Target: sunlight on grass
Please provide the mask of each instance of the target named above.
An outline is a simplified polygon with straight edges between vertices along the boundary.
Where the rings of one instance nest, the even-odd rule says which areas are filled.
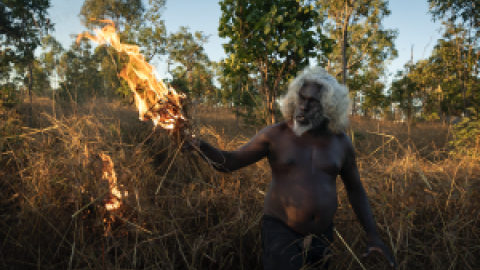
[[[98,100],[79,106],[72,104],[56,104],[54,115],[51,100],[38,98],[34,102],[33,128],[19,128],[18,124],[26,121],[27,103],[18,108],[18,113],[10,112],[8,119],[0,119],[1,179],[1,227],[3,260],[6,265],[18,265],[19,269],[116,269],[261,269],[261,247],[259,226],[264,196],[271,178],[267,160],[230,174],[217,173],[196,156],[179,152],[164,131],[158,131],[148,139],[152,132],[152,125],[138,120],[138,114],[134,109]],[[356,146],[359,169],[382,237],[392,250],[401,269],[474,269],[479,263],[480,224],[479,161],[475,156],[455,158],[448,155],[447,143],[451,136],[451,128],[440,124],[418,123],[409,139],[403,125],[355,117],[348,132]],[[230,109],[198,108],[195,117],[199,136],[220,148],[232,150],[243,144],[261,128],[238,123]],[[357,256],[364,252],[365,235],[350,206],[342,182],[338,180],[339,208],[334,221],[338,232]],[[120,209],[111,212],[104,209],[109,186],[99,180],[97,158],[100,153],[108,154],[113,161],[119,184],[129,193]],[[334,241],[331,269],[362,269],[342,242]],[[386,264],[379,256],[366,260],[360,259],[366,269],[385,269]]]

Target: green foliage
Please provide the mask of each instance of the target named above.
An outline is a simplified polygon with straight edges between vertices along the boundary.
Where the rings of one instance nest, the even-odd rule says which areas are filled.
[[[322,42],[326,39],[321,33],[320,29],[313,31],[315,26],[317,26],[318,12],[310,5],[304,1],[274,0],[265,1],[261,0],[250,0],[246,1],[234,0],[224,0],[220,2],[222,13],[218,30],[221,38],[229,38],[229,42],[223,45],[227,58],[224,62],[223,71],[226,77],[238,78],[242,84],[251,83],[262,98],[262,102],[267,108],[267,123],[275,123],[276,100],[290,79],[294,77],[299,70],[308,65],[310,58],[315,58],[319,52],[315,50],[319,44],[324,44],[323,52],[328,53],[328,42]]]
[[[480,99],[478,93],[480,93],[480,87],[478,75],[478,49],[476,45],[475,37],[471,36],[469,31],[462,26],[449,23],[445,23],[446,28],[442,38],[437,43],[431,56],[425,60],[421,60],[416,63],[407,63],[405,72],[391,84],[392,101],[399,102],[401,107],[405,111],[410,104],[420,107],[424,119],[441,119],[446,115],[459,116],[463,114],[468,115],[467,107],[479,105]]]
[[[470,112],[470,116],[464,118],[460,123],[456,124],[453,132],[454,134],[454,139],[449,144],[455,148],[451,152],[451,154],[461,156],[465,155],[472,156],[478,156],[478,152],[480,152],[480,118],[477,111],[473,108],[469,108]]]
[[[466,24],[476,29],[480,26],[478,22],[480,19],[480,6],[477,0],[427,0],[430,4],[430,12],[434,19],[439,19],[444,20],[446,19],[450,22],[454,23],[460,19]]]
[[[18,91],[16,91],[16,88],[14,83],[8,82],[7,83],[1,84],[0,87],[0,109],[4,106],[11,106],[19,103],[20,101],[18,95]]]
[[[98,69],[98,55],[92,54],[92,48],[90,42],[83,38],[79,43],[73,43],[70,49],[62,54],[61,58],[58,65],[58,69],[61,80],[60,84],[59,95],[63,100],[80,103],[85,101],[94,96],[101,96],[101,89],[104,81],[109,79],[102,77]]]
[[[148,8],[145,13],[134,26],[136,27],[135,42],[137,44],[141,47],[141,53],[145,56],[147,61],[150,62],[157,56],[166,54],[166,46],[168,41],[166,28],[165,25],[164,20],[161,20],[161,16],[166,4],[166,0],[149,0]]]
[[[0,44],[3,48],[7,48],[3,56],[0,60],[2,66],[12,63],[17,63],[21,61],[32,61],[34,56],[34,52],[41,43],[41,36],[54,28],[47,16],[47,10],[50,6],[50,0],[4,0],[0,5]]]
[[[332,48],[332,53],[328,56],[319,54],[318,62],[325,67],[328,71],[339,79],[344,70],[348,70],[346,83],[355,98],[360,91],[365,97],[365,102],[361,105],[364,113],[384,107],[385,103],[385,98],[383,94],[384,86],[383,80],[386,76],[386,64],[398,55],[394,42],[398,34],[398,30],[384,29],[383,20],[392,13],[388,7],[388,1],[382,0],[351,0],[347,1],[325,0],[318,0],[315,5],[322,18],[323,29],[328,37],[336,41]],[[342,47],[345,33],[347,38],[347,43],[345,65],[343,62]]]
[[[102,27],[103,23],[89,19],[108,19],[114,21],[122,43],[133,44],[139,46],[142,54],[146,57],[147,62],[152,62],[157,57],[166,53],[166,45],[167,41],[164,21],[160,19],[165,6],[165,0],[149,0],[147,6],[140,0],[131,1],[119,0],[98,1],[86,0],[83,5],[80,15],[81,19],[89,29],[96,27]],[[66,58],[66,62],[77,63],[88,71],[86,77],[93,78],[88,88],[80,86],[88,84],[83,82],[79,84],[78,82],[85,72],[76,74],[72,69],[64,69],[66,73],[65,82],[62,86],[63,97],[69,99],[74,96],[81,97],[101,96],[109,98],[119,95],[125,102],[131,102],[132,94],[127,84],[118,75],[128,61],[128,57],[117,53],[113,48],[103,45],[96,48],[94,53],[81,52],[74,52],[80,49],[72,45],[72,53]],[[78,61],[68,60],[70,58],[78,58]]]
[[[34,52],[41,43],[41,37],[53,29],[53,25],[47,17],[47,10],[50,6],[50,0],[5,0],[0,3],[0,46],[1,50],[0,65],[0,74],[1,83],[10,83],[11,75],[13,70],[12,66],[14,65],[16,70],[22,72],[18,75],[23,76],[24,71],[28,66],[28,84],[29,94],[31,95],[32,86],[34,82],[33,66],[34,58]],[[15,99],[13,94],[11,85],[5,85],[0,88],[0,94],[3,99]]]
[[[170,72],[173,78],[172,85],[176,85],[177,87],[181,87],[182,92],[189,93],[190,98],[203,99],[216,95],[216,89],[213,84],[212,64],[206,54],[203,45],[208,42],[209,37],[199,30],[194,33],[189,32],[189,27],[180,27],[179,31],[170,35],[167,46],[167,50],[169,54],[169,69],[172,62],[177,65],[174,69]]]
[[[80,13],[80,17],[82,22],[86,27],[91,29],[97,26],[101,25],[101,23],[94,20],[113,20],[118,30],[119,29],[133,23],[143,15],[145,8],[141,0],[104,0],[100,1],[94,0],[85,0]]]
[[[396,102],[399,106],[408,120],[412,120],[414,116],[418,109],[415,105],[415,101],[418,100],[419,94],[419,87],[416,81],[412,79],[411,73],[407,71],[398,71],[396,75],[391,84],[390,93],[390,101]],[[408,64],[404,67],[409,68]]]

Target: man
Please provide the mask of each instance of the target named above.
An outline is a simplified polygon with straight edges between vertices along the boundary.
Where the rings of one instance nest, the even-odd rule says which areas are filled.
[[[216,169],[223,172],[231,172],[254,163],[267,157],[272,171],[272,180],[264,202],[264,213],[261,231],[264,269],[303,269],[328,267],[328,247],[333,238],[333,220],[337,207],[336,177],[340,175],[346,188],[349,199],[355,213],[367,234],[367,256],[372,249],[378,251],[386,257],[391,265],[395,266],[395,261],[379,237],[366,194],[359,177],[353,145],[344,131],[348,124],[348,114],[350,110],[350,101],[347,88],[341,85],[321,67],[306,68],[289,86],[288,92],[281,102],[281,109],[287,121],[266,127],[257,134],[245,145],[234,151],[222,151],[203,141],[195,139],[187,143],[186,149],[193,148]]]

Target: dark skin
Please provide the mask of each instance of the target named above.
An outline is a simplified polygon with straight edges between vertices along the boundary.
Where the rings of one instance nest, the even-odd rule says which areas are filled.
[[[332,222],[338,206],[337,197],[336,178],[339,174],[346,188],[349,200],[356,215],[367,235],[367,251],[363,256],[368,256],[373,249],[385,256],[391,266],[396,266],[394,259],[380,238],[375,223],[365,190],[360,179],[356,161],[354,148],[346,133],[334,134],[327,129],[328,120],[317,123],[315,127],[298,136],[293,132],[294,124],[292,120],[268,126],[255,135],[247,144],[234,151],[222,151],[201,140],[194,140],[186,144],[186,149],[195,148],[203,158],[209,161],[216,170],[223,172],[231,172],[252,164],[266,157],[271,167],[272,173],[272,179],[264,203],[264,214],[272,216],[281,220],[291,228],[303,235],[321,235]],[[322,89],[319,84],[305,84],[299,92],[299,104],[294,113],[294,119],[299,123],[305,125],[315,122],[319,115],[323,115],[323,109],[320,103],[319,94]]]

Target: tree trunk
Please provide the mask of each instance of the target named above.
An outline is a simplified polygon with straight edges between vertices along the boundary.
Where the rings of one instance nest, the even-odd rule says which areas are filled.
[[[411,126],[412,110],[413,104],[412,93],[413,89],[409,89],[409,84],[408,73],[407,76],[407,85],[406,87],[408,99],[407,116],[407,121],[408,135],[408,139],[410,139]],[[411,62],[409,72],[410,73],[412,69],[413,63],[413,49],[414,47],[412,43],[411,52]]]
[[[267,100],[267,123],[269,125],[275,124],[276,120],[275,115],[275,96],[268,88],[266,92]]]
[[[28,126],[31,127],[32,127],[32,114],[33,116],[32,107],[33,100],[32,95],[33,77],[33,66],[32,68],[33,62],[33,58],[29,61],[28,66],[29,78],[28,87],[28,91],[30,99],[29,113],[28,122]]]
[[[239,129],[239,112],[240,100],[241,96],[240,98],[241,83],[239,81],[237,92],[237,96],[236,113],[236,117],[237,129]]]

